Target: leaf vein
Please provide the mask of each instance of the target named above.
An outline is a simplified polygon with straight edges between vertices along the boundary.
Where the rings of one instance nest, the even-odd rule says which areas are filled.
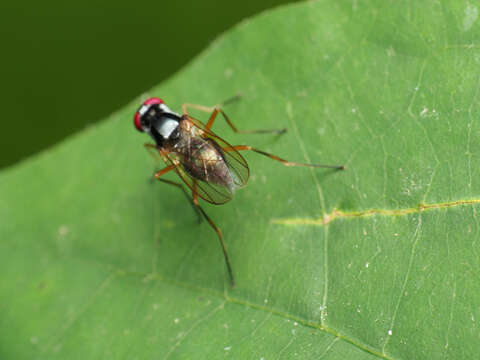
[[[318,218],[283,218],[273,219],[269,222],[273,224],[291,226],[324,226],[330,224],[333,220],[342,219],[378,216],[403,216],[417,213],[421,213],[425,211],[436,210],[460,206],[475,205],[480,204],[480,199],[469,199],[433,204],[424,204],[422,203],[415,207],[402,209],[370,209],[359,211],[346,212],[335,209],[330,213]]]

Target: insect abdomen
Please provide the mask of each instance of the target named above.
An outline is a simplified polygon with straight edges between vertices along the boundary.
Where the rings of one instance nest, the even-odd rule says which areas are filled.
[[[229,168],[224,158],[222,150],[211,140],[200,138],[193,138],[190,142],[187,151],[183,152],[183,157],[182,162],[185,169],[192,177],[207,182],[222,186],[231,188],[233,183]]]

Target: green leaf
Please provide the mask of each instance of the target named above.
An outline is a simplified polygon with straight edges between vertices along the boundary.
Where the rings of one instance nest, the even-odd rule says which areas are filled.
[[[289,127],[286,136],[235,135],[218,119],[214,129],[231,143],[247,143],[293,161],[346,164],[347,172],[287,167],[256,154],[246,154],[253,173],[248,187],[239,191],[232,202],[222,206],[203,206],[224,232],[237,282],[237,289],[231,291],[217,238],[207,223],[197,225],[195,215],[178,189],[149,181],[158,167],[142,146],[146,138],[133,130],[132,115],[146,94],[106,120],[48,151],[0,175],[0,261],[3,278],[0,287],[0,359],[197,359],[201,358],[272,359],[410,359],[474,359],[480,349],[479,223],[477,215],[480,187],[478,104],[480,61],[478,7],[469,1],[417,2],[419,1],[331,1],[301,3],[268,12],[231,30],[180,73],[148,94],[162,97],[172,109],[180,109],[182,102],[213,104],[242,91],[244,99],[225,109],[241,129]]]

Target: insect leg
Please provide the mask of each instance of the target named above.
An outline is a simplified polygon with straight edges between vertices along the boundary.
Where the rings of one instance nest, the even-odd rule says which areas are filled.
[[[158,155],[158,151],[157,147],[153,144],[149,143],[145,143],[144,146],[152,157],[157,160],[158,160],[159,157],[156,155]]]
[[[182,109],[184,114],[188,114],[188,108],[191,108],[206,112],[211,112],[210,118],[206,125],[207,131],[211,128],[216,117],[220,112],[227,123],[235,133],[250,134],[266,134],[270,133],[277,134],[284,134],[287,130],[286,128],[280,129],[274,129],[244,130],[239,130],[233,123],[227,115],[222,108],[226,105],[239,99],[242,95],[238,94],[237,95],[215,106],[209,107],[200,105],[192,104],[187,103],[182,105]]]
[[[228,254],[222,233],[220,228],[216,226],[216,225],[211,219],[205,212],[199,204],[198,199],[197,191],[196,190],[197,183],[195,180],[193,186],[193,203],[200,211],[209,224],[214,230],[217,233],[224,256],[225,261],[227,268],[230,280],[231,287],[234,288],[235,284],[232,270]]]
[[[173,164],[166,167],[161,170],[157,171],[154,175],[155,179],[160,180],[160,177],[164,175],[166,173],[176,168],[176,165],[173,165]]]
[[[155,179],[160,181],[180,188],[187,198],[194,210],[197,215],[198,221],[200,223],[202,219],[201,214],[197,207],[193,203],[193,201],[185,189],[183,185],[177,182],[160,178],[165,174],[170,171],[176,168],[176,165],[170,165],[155,173],[154,176]],[[155,157],[155,154],[152,149],[156,149],[156,145],[146,143],[145,146],[151,155]]]
[[[253,151],[268,157],[274,160],[278,161],[282,163],[286,166],[296,166],[309,167],[330,168],[342,170],[345,170],[345,166],[334,165],[312,164],[301,163],[291,162],[274,155],[252,147],[247,145],[236,145],[238,146],[227,147],[222,150],[227,151],[225,152],[232,151]]]
[[[220,108],[225,106],[240,99],[242,95],[238,94],[228,99],[217,105],[208,107],[209,106],[206,106],[195,104],[184,103],[182,106],[182,110],[184,114],[188,114],[188,110],[186,110],[190,107],[201,111],[207,112],[211,112],[216,108]]]

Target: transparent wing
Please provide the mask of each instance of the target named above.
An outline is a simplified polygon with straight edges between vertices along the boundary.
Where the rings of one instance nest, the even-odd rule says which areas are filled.
[[[228,188],[211,183],[203,181],[198,179],[194,179],[185,169],[181,164],[177,166],[174,169],[177,174],[182,180],[191,190],[196,192],[200,198],[210,203],[218,205],[223,204],[229,201],[233,198],[233,192]],[[164,154],[164,160],[168,165],[175,164],[175,155],[169,154]]]
[[[218,185],[210,181],[204,181],[200,179],[192,177],[183,165],[181,160],[175,153],[163,153],[164,159],[168,166],[178,164],[175,169],[176,173],[191,190],[197,193],[199,197],[208,202],[214,204],[223,204],[231,200],[233,197],[235,189],[245,186],[249,177],[249,168],[244,158],[229,144],[211,131],[207,130],[201,122],[184,114],[184,120],[189,122],[196,128],[192,135],[201,137],[206,140],[215,147],[222,156],[224,161],[227,166],[233,182],[232,186],[226,186]]]
[[[184,115],[192,124],[200,130],[198,134],[204,138],[212,140],[221,149],[224,156],[224,159],[233,175],[235,182],[235,186],[238,188],[245,186],[248,181],[249,175],[249,168],[247,163],[243,156],[228,143],[210,130],[206,129],[204,124],[198,120],[188,115]]]

